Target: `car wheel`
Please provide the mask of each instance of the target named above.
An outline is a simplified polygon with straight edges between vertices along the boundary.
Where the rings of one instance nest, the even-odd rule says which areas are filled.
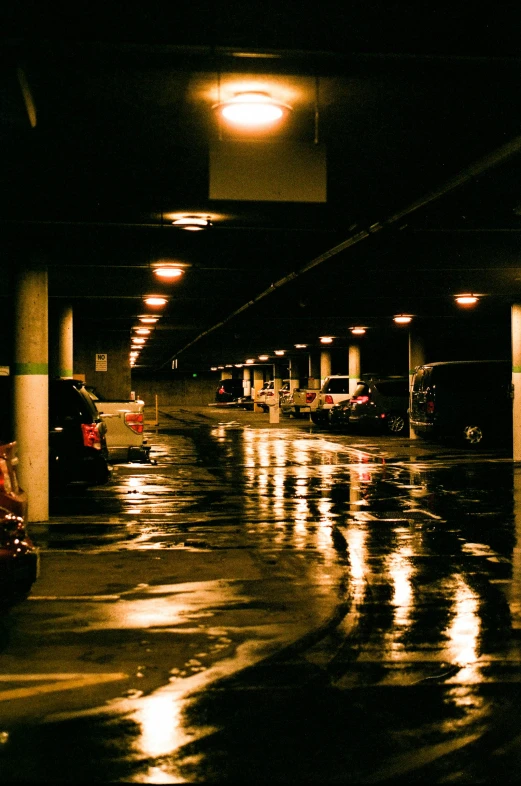
[[[468,425],[463,428],[463,440],[466,445],[474,446],[482,444],[484,440],[484,434],[481,426],[476,424],[472,425]]]
[[[387,430],[390,434],[395,435],[401,435],[405,432],[407,423],[405,417],[399,413],[389,413],[386,420],[387,424]]]

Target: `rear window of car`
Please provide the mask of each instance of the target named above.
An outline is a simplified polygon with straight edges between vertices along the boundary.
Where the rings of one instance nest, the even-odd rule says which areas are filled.
[[[361,383],[359,384],[358,384],[353,394],[353,397],[358,397],[364,395],[368,395],[369,393],[369,387],[367,384]]]
[[[349,394],[349,378],[345,378],[333,378],[328,381],[324,386],[322,392],[325,393],[337,394],[342,393]]]
[[[403,396],[408,396],[409,392],[408,380],[391,380],[387,381],[376,382],[375,386],[381,395],[395,397]]]

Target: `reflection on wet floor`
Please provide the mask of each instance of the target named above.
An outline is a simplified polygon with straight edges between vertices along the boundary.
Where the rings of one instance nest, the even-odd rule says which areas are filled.
[[[476,752],[493,750],[493,738],[514,739],[521,730],[516,720],[521,679],[521,651],[515,632],[521,629],[521,560],[517,549],[521,471],[499,454],[469,458],[455,451],[389,461],[383,449],[363,450],[364,441],[288,430],[260,430],[227,422],[193,428],[182,426],[156,433],[153,466],[118,465],[108,486],[90,490],[74,489],[53,503],[51,523],[34,527],[34,535],[43,550],[75,549],[99,553],[181,550],[207,552],[242,548],[274,560],[273,578],[284,578],[275,560],[281,552],[309,560],[315,588],[338,595],[339,614],[329,629],[312,638],[305,637],[276,656],[261,661],[243,638],[235,649],[229,645],[236,633],[227,617],[218,628],[226,660],[215,670],[205,662],[204,649],[156,691],[115,702],[112,718],[75,719],[87,745],[96,751],[114,780],[145,782],[418,782],[486,782],[491,773]],[[186,605],[171,606],[181,585],[153,585],[122,594],[126,604],[90,614],[91,629],[132,630],[145,627],[165,633],[188,620],[204,631],[207,617],[232,609],[262,608],[254,581],[247,584],[185,585]],[[305,599],[306,588],[296,572],[287,578]],[[104,749],[118,738],[118,755]],[[264,602],[268,610],[270,586],[266,584]]]

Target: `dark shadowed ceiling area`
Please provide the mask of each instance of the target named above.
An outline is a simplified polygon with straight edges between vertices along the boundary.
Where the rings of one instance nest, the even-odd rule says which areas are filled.
[[[3,187],[1,295],[11,297],[14,271],[28,249],[38,249],[48,261],[50,303],[71,303],[77,330],[124,331],[130,337],[147,294],[166,294],[168,302],[136,365],[154,372],[172,368],[204,369],[283,349],[291,353],[298,342],[318,347],[319,335],[334,335],[337,347],[349,343],[349,327],[362,324],[373,337],[393,330],[392,315],[410,313],[431,335],[458,330],[503,335],[512,302],[521,302],[521,115],[519,15],[501,6],[492,19],[470,21],[457,5],[434,8],[415,17],[413,3],[284,4],[207,2],[185,9],[148,5],[140,17],[64,12],[58,23],[45,16],[40,4],[21,4],[6,15],[2,47],[2,157]],[[228,174],[242,170],[234,151],[276,149],[282,177],[280,198],[260,198],[253,182],[248,199],[210,193],[215,167],[214,150],[231,149]],[[213,105],[244,84],[266,90],[292,106],[287,121],[274,132],[244,136],[220,124]],[[326,201],[314,201],[305,172],[290,168],[292,151],[302,148],[325,155]],[[155,263],[181,262],[185,275],[174,283],[159,283],[152,274]],[[463,291],[482,295],[474,316],[461,316],[452,299]],[[211,227],[190,233],[171,224],[175,216],[209,216]],[[292,199],[284,200],[284,189],[291,186]]]

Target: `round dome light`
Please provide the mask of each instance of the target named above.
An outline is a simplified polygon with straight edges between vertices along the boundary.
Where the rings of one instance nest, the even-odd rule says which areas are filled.
[[[242,127],[252,127],[269,125],[278,121],[292,108],[287,105],[273,99],[266,93],[260,91],[249,91],[236,94],[233,98],[216,105],[225,119],[232,123]]]

